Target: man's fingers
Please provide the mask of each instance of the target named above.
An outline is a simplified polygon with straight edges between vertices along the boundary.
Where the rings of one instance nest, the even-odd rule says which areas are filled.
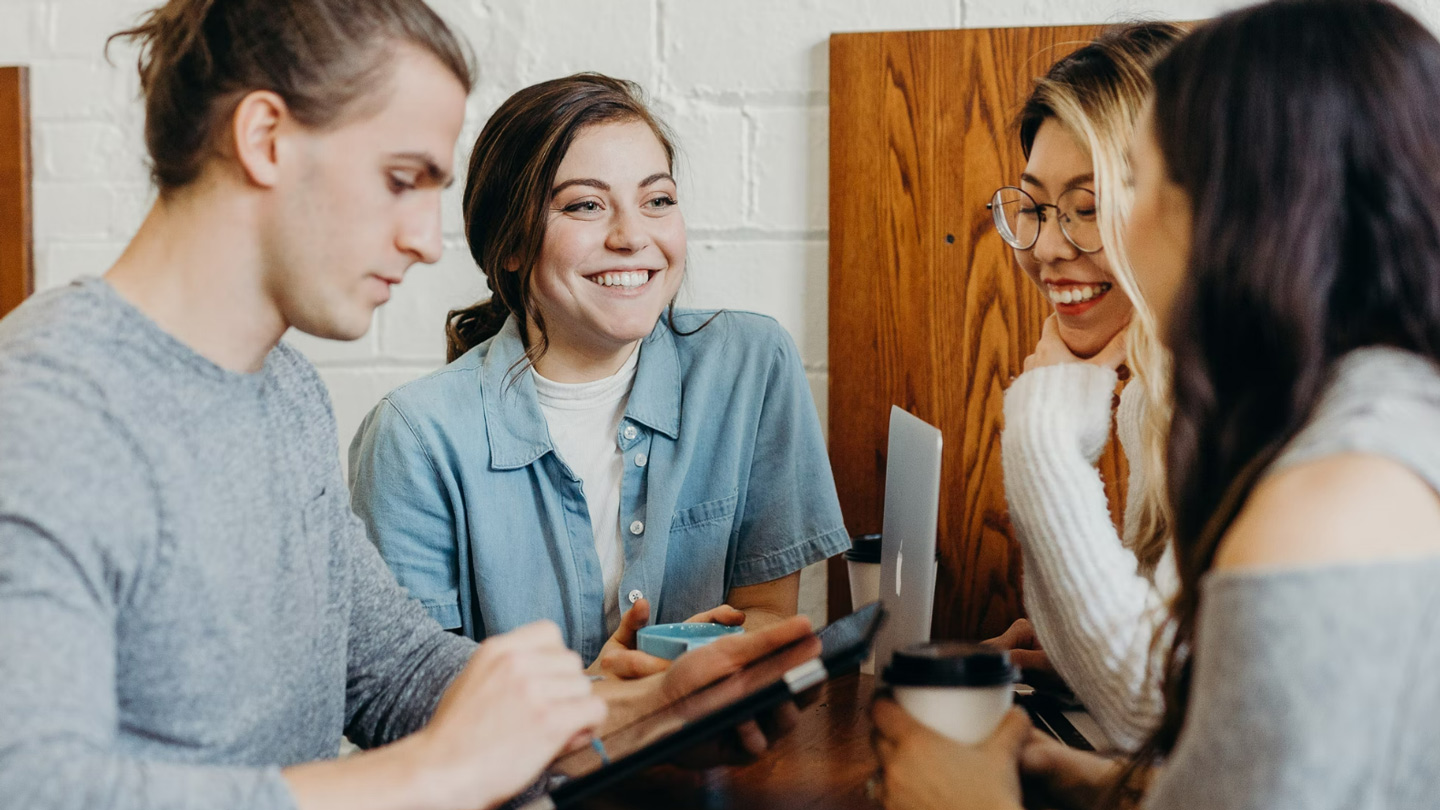
[[[603,699],[592,696],[584,699],[572,701],[557,710],[556,727],[563,729],[565,737],[568,740],[579,734],[586,733],[601,726],[608,713],[608,707]]]
[[[541,684],[550,700],[559,701],[584,699],[592,694],[592,681],[576,669],[573,674],[552,674],[538,673],[533,677],[525,679],[533,683]]]

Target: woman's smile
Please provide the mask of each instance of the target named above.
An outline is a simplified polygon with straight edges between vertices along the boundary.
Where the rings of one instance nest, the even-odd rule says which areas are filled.
[[[1047,297],[1061,316],[1079,316],[1098,305],[1114,286],[1109,282],[1080,283],[1062,279],[1062,280],[1044,282],[1044,287]]]
[[[664,270],[642,269],[621,269],[604,271],[585,276],[585,278],[597,285],[619,293],[633,293],[643,291],[649,288],[651,280]]]

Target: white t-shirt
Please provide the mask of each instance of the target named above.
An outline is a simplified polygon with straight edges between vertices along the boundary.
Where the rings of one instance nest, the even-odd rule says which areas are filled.
[[[620,494],[624,457],[619,444],[618,433],[636,373],[639,351],[638,345],[621,369],[609,377],[586,383],[560,383],[549,380],[532,370],[539,401],[557,454],[581,480],[604,584],[604,611],[608,633],[618,629],[621,617],[619,589],[625,561],[624,542],[619,521]]]

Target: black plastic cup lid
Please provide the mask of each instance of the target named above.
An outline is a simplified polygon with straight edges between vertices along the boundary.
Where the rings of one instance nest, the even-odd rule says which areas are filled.
[[[853,562],[870,563],[881,563],[882,534],[867,534],[852,537],[852,545],[850,549],[844,552],[845,559]]]
[[[1011,662],[1008,651],[985,645],[956,642],[936,642],[914,645],[895,652],[891,662],[883,672],[883,679],[892,686],[983,687],[1012,683],[1018,680],[1019,671]]]

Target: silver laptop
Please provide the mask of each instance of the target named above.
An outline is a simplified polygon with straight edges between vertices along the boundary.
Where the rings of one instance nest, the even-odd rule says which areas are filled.
[[[936,544],[940,486],[942,431],[896,406],[892,406],[888,442],[882,537],[880,599],[888,615],[875,643],[875,674],[882,674],[895,650],[930,639],[936,572]]]

